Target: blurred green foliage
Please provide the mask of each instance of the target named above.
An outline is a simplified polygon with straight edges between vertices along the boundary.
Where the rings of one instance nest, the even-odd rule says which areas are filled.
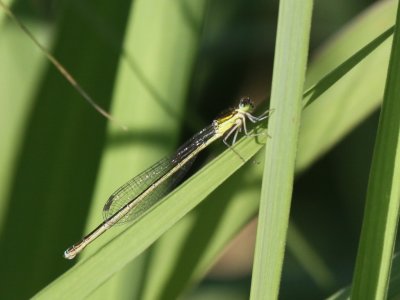
[[[54,54],[98,103],[107,109],[123,111],[121,122],[132,125],[132,131],[125,133],[113,126],[107,130],[105,119],[96,113],[52,66],[24,34],[0,11],[0,92],[1,96],[0,207],[0,297],[6,299],[24,299],[31,297],[71,267],[71,263],[62,259],[62,251],[84,233],[93,195],[98,195],[99,184],[110,193],[120,179],[106,187],[104,182],[112,179],[100,174],[108,151],[131,153],[124,176],[133,176],[147,164],[155,161],[210,121],[222,110],[233,105],[243,95],[251,96],[264,106],[263,100],[268,98],[271,78],[278,5],[278,1],[244,0],[208,1],[204,14],[194,15],[187,1],[179,0],[186,22],[196,38],[197,48],[190,53],[192,63],[187,67],[180,65],[185,52],[180,52],[183,42],[177,40],[175,46],[159,44],[150,49],[144,47],[139,56],[132,56],[130,50],[140,48],[147,39],[153,41],[159,38],[151,29],[153,15],[128,15],[143,1],[50,1],[11,2],[14,11],[27,26]],[[281,299],[312,299],[326,297],[351,282],[363,214],[365,196],[377,122],[377,113],[370,116],[297,178],[293,198],[292,221],[300,235],[322,259],[332,277],[327,284],[316,281],[303,265],[289,242],[283,273]],[[316,0],[314,10],[310,51],[311,62],[320,52],[324,43],[375,1],[369,0],[345,1]],[[248,299],[251,278],[249,273],[233,278],[207,278],[190,292],[191,283],[181,279],[187,286],[179,286],[171,294],[187,291],[187,299]],[[157,247],[134,262],[130,273],[137,279],[130,279],[128,270],[109,292],[122,289],[121,284],[128,285],[125,298],[146,294],[145,278],[150,269],[143,270],[141,265],[151,266],[151,260],[157,258]],[[123,96],[130,106],[111,103],[121,81],[119,73],[122,68],[144,86],[143,97],[130,99],[129,93]],[[250,182],[252,189],[243,197],[256,198],[259,180],[242,170],[211,196],[216,201],[230,189],[232,198],[241,192],[234,190],[239,182]],[[142,62],[166,47],[174,59],[153,67],[149,74],[156,74],[159,67],[167,79],[155,79],[139,68]],[[149,34],[139,43],[125,44],[127,27],[135,17],[149,23]],[[185,84],[180,91],[178,86],[170,94],[159,87],[170,86],[177,75],[173,70],[181,68]],[[203,218],[198,223],[209,222],[217,227],[219,219],[207,219],[205,207],[211,205],[211,197],[195,210]],[[101,214],[99,205],[106,200],[101,194],[90,213],[90,224],[97,222]],[[141,118],[146,125],[155,116],[161,121],[153,127],[142,127],[134,122]],[[196,161],[195,169],[202,165],[211,151]],[[201,266],[195,276],[198,280],[209,266]],[[139,158],[134,156],[137,144],[144,145]],[[111,296],[102,290],[92,298]],[[217,209],[227,209],[223,202]],[[212,238],[202,235],[206,243]],[[122,157],[118,168],[124,168]],[[172,32],[162,32],[168,37]]]

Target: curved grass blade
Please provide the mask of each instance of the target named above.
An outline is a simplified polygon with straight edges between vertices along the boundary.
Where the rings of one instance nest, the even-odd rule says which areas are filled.
[[[152,264],[157,265],[147,275],[146,289],[149,295],[166,295],[170,298],[177,298],[202,278],[229,242],[257,213],[259,192],[257,187],[260,183],[262,169],[257,165],[253,164],[233,176],[213,193],[193,212],[163,236],[155,251],[162,259],[155,258]],[[374,67],[375,74],[385,73],[386,66],[382,62],[388,57],[389,49],[386,45],[383,52],[380,48],[362,50],[365,45],[377,45],[376,37],[378,31],[383,31],[395,21],[393,12],[394,2],[381,2],[374,5],[338,34],[333,41],[329,41],[320,52],[320,58],[311,63],[310,67],[313,74],[307,74],[307,82],[316,82],[315,89],[319,91],[327,91],[327,86],[322,84],[326,81],[325,76],[331,76],[337,79],[328,96],[320,95],[328,103],[332,103],[331,110],[342,110],[344,104],[336,97],[342,87],[340,81],[343,72],[329,71],[336,65],[348,65],[363,69],[363,61],[368,61],[368,66]],[[357,77],[345,77],[343,81],[349,81],[345,86],[354,86],[356,81],[358,86],[362,86],[366,95],[358,93],[348,95],[346,99],[350,103],[354,103],[352,113],[340,120],[343,124],[341,134],[337,134],[334,127],[329,127],[325,130],[321,130],[318,126],[300,130],[303,135],[310,129],[309,140],[317,140],[321,143],[332,140],[331,147],[355,126],[365,118],[369,112],[368,108],[371,104],[374,108],[380,99],[376,92],[376,87],[370,84],[371,73],[359,71]],[[308,157],[307,165],[298,164],[296,171],[301,171],[318,159],[320,149],[310,149],[306,147],[301,147],[298,154],[301,158]],[[318,106],[310,115],[307,111],[319,102],[317,101],[312,105],[303,110],[309,123],[314,118],[326,115],[324,106]],[[366,55],[371,53],[360,62],[361,66],[353,62],[351,53],[355,49],[359,49],[357,53]],[[325,284],[332,282],[331,275],[325,270]],[[384,78],[376,77],[382,90]],[[328,53],[343,53],[343,55],[324,55]],[[206,217],[208,221],[207,225],[202,221]],[[373,28],[365,27],[369,24],[373,24]],[[304,95],[305,102],[310,95]],[[353,122],[353,116],[360,115]],[[173,241],[174,249],[168,241]],[[241,185],[240,191],[234,188]],[[308,151],[313,152],[310,157]],[[344,62],[345,57],[350,57]],[[348,46],[345,50],[343,45]],[[318,277],[316,282],[322,278]],[[366,32],[362,31],[367,28]]]
[[[146,168],[152,163],[176,148],[178,143],[182,119],[176,119],[175,115],[184,116],[186,96],[191,77],[192,68],[195,62],[199,42],[201,38],[201,31],[206,13],[207,1],[181,1],[171,2],[163,0],[154,1],[134,1],[129,13],[129,20],[123,46],[125,58],[121,57],[116,86],[112,102],[112,113],[132,129],[124,134],[115,128],[109,128],[105,151],[103,153],[100,170],[86,227],[86,232],[101,222],[101,211],[105,201],[116,188]],[[134,276],[146,273],[146,252],[141,258],[130,263],[125,262],[124,269],[91,294],[91,298],[96,299],[105,295],[115,298],[135,298],[140,291],[144,276]],[[126,230],[126,226],[119,226],[87,249],[79,259],[89,257],[122,231]],[[91,285],[86,288],[94,290]],[[168,109],[172,107],[174,112]],[[75,240],[71,237],[70,242]],[[67,241],[65,247],[69,246]]]
[[[320,81],[322,85],[317,87],[316,90],[323,91],[316,102],[309,106],[302,116],[302,123],[299,141],[299,151],[296,163],[297,169],[301,172],[330,149],[358,124],[379,107],[383,93],[386,75],[391,39],[386,40],[345,75],[335,82],[334,88],[327,89],[331,84],[325,85],[326,75],[332,70],[339,66],[338,73],[342,73],[341,66],[354,64],[353,60],[358,54],[353,56],[353,52],[366,53],[362,48],[376,43],[376,35],[382,41],[382,32],[388,34],[386,30],[394,24],[396,1],[384,1],[374,5],[348,26],[338,35],[325,46],[310,66],[307,81],[311,84]],[[336,75],[327,75],[332,78]]]
[[[103,246],[93,254],[85,258],[34,297],[37,299],[44,299],[53,298],[66,299],[75,298],[79,299],[84,298],[141,253],[167,230],[197,205],[203,199],[208,195],[219,185],[243,165],[241,159],[229,149],[197,173],[195,177],[190,178],[181,186],[165,198],[149,213],[142,218],[133,226],[127,228],[114,238],[112,242]],[[247,161],[263,146],[251,137],[238,142],[236,149]],[[190,199],[186,198],[189,193],[191,195]],[[148,234],[150,228],[151,235]]]
[[[207,253],[209,253],[205,256],[209,258],[199,264],[199,267],[196,267],[197,272],[196,270],[195,274],[199,274],[196,276],[201,276],[207,268],[211,260],[212,261],[213,261],[213,257],[218,253],[220,252],[224,244],[225,245],[229,239],[229,237],[233,236],[235,232],[241,228],[240,222],[238,226],[239,227],[229,226],[229,230],[225,229],[221,228],[221,239],[220,245],[219,247],[216,243],[215,247],[211,247]],[[249,208],[245,214],[245,210],[241,209],[232,211],[240,211],[240,214],[234,214],[234,217],[230,217],[231,218],[236,220],[240,217],[242,217],[242,224],[245,224],[247,219],[248,221],[250,217],[254,215],[257,209],[257,201],[254,201],[254,206],[253,209]],[[317,109],[318,110],[315,110],[311,116],[316,116],[321,115],[321,110]],[[339,103],[335,102],[336,98],[331,96],[330,100],[336,103],[336,105],[342,105]],[[54,287],[62,283],[59,282],[54,284],[53,288],[59,289],[58,288]],[[85,265],[79,265],[75,268],[82,268],[80,267],[86,268]],[[326,138],[329,138],[329,131],[326,131]],[[95,289],[92,287],[88,284],[87,288],[91,289]],[[362,98],[358,98],[358,101],[362,102],[363,100]],[[214,207],[215,206],[211,205],[210,209],[213,209]],[[68,280],[67,278],[62,281],[66,280],[65,281],[65,285]],[[105,275],[100,273],[100,277]],[[353,95],[353,97],[357,97],[357,95]],[[336,45],[331,45],[332,48]],[[333,86],[333,91],[335,88],[335,86]],[[351,128],[346,129],[350,131]],[[253,203],[253,202],[249,201],[248,203]],[[80,271],[76,271],[76,272],[80,273]],[[72,278],[68,276],[70,275],[66,276],[72,279]],[[228,217],[227,215],[224,219]],[[97,275],[97,270],[95,270]],[[87,273],[88,275],[91,273]],[[307,109],[308,110],[311,106]],[[193,182],[196,183],[197,181]],[[299,150],[302,151],[302,149]],[[129,237],[126,238],[129,239]],[[351,29],[350,27],[349,30]]]
[[[396,241],[400,204],[400,84],[400,6],[398,6],[396,24],[383,103],[381,111],[368,186],[364,216],[351,294],[352,299],[362,299],[369,298],[386,299],[393,251]]]

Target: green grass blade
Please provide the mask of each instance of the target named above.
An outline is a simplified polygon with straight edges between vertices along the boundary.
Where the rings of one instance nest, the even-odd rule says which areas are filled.
[[[260,192],[259,188],[261,184],[262,165],[254,163],[253,158],[248,164],[231,176],[195,209],[165,234],[161,239],[162,245],[157,245],[154,251],[156,255],[153,264],[153,272],[148,274],[147,289],[153,291],[147,293],[156,296],[152,299],[175,299],[181,297],[183,292],[190,290],[191,286],[204,277],[210,266],[220,255],[223,248],[235,235],[242,228],[253,218],[257,210]],[[158,273],[159,265],[168,264],[168,268],[164,268],[162,276]],[[254,160],[261,161],[260,151]],[[157,282],[153,283],[152,278],[158,278]]]
[[[180,2],[170,3],[158,1],[138,1],[133,4],[130,13],[130,19],[124,43],[125,59],[121,59],[114,96],[112,110],[113,115],[129,127],[129,131],[125,134],[113,126],[109,128],[108,140],[102,159],[99,176],[86,232],[90,231],[102,221],[101,211],[109,195],[119,186],[177,147],[179,137],[181,116],[184,111],[186,95],[190,81],[190,76],[196,55],[207,2],[202,1]],[[122,298],[142,298],[140,295],[146,266],[141,259],[139,263],[133,262],[128,265],[108,282],[90,296],[94,299],[111,297]],[[125,226],[117,226],[95,242],[82,253],[82,258],[89,256],[107,243],[122,230],[126,229]],[[136,284],[125,284],[128,280]]]
[[[3,26],[5,22],[4,21],[5,17],[6,19],[6,15],[3,10],[0,14],[0,26]],[[6,6],[10,7],[13,3],[15,1],[11,0],[2,0],[2,1]]]
[[[229,149],[201,170],[158,204],[150,213],[146,215],[133,226],[127,228],[113,239],[113,241],[105,245],[95,253],[80,262],[35,296],[38,299],[56,298],[61,299],[80,299],[85,297],[142,252],[172,226],[191,210],[220,184],[242,166],[243,162]],[[246,160],[251,157],[263,146],[254,139],[241,139],[236,148]],[[190,193],[191,197],[187,197]]]
[[[149,281],[147,285],[153,290],[162,286],[159,295],[165,295],[171,298],[176,298],[202,277],[221,253],[230,240],[240,231],[256,213],[258,209],[259,192],[257,186],[262,174],[262,168],[252,163],[246,170],[242,170],[230,178],[204,201],[199,208],[189,215],[166,234],[166,238],[174,241],[173,251],[170,244],[165,243],[164,248],[158,246],[156,251],[162,253],[162,261],[169,261],[169,271],[163,270],[164,283],[154,283],[151,279],[161,274],[156,267],[153,272],[148,274]],[[326,96],[318,95],[328,103],[333,103],[332,108],[343,109],[343,105],[336,97],[341,88],[340,79],[344,72],[331,71],[334,66],[342,63],[344,58],[351,57],[342,64],[353,66],[359,62],[352,61],[351,52],[359,48],[358,55],[366,55],[372,51],[370,56],[362,57],[363,61],[367,60],[369,65],[373,66],[376,73],[384,73],[387,65],[381,63],[388,57],[389,49],[385,44],[384,51],[370,47],[364,48],[365,43],[375,46],[384,39],[375,38],[379,31],[383,31],[394,22],[393,2],[382,2],[374,5],[343,30],[335,37],[334,42],[330,41],[327,46],[323,47],[320,58],[310,64],[312,74],[307,75],[307,82],[318,82],[314,87],[317,91],[326,90],[324,73],[338,80],[332,87],[331,93]],[[357,84],[364,87],[367,97],[359,93],[351,94],[346,98],[351,103],[355,103],[351,114],[342,119],[343,125],[339,136],[332,126],[324,130],[324,134],[319,137],[319,126],[309,127],[309,135],[303,127],[302,135],[306,134],[311,140],[318,139],[320,143],[334,140],[335,144],[356,125],[351,117],[360,114],[357,123],[364,119],[370,110],[363,110],[368,102],[372,102],[374,107],[379,103],[380,97],[376,95],[375,86],[370,84],[370,72],[357,72],[357,78],[345,77],[344,81],[357,79]],[[304,112],[307,116],[309,121],[322,115],[326,114],[324,106],[318,106],[318,101],[311,106],[306,108]],[[317,159],[320,150],[303,148],[299,149],[298,156],[308,158],[307,166]],[[321,263],[318,267],[324,276],[317,275],[313,277],[319,282],[325,278],[324,285],[329,285],[332,281],[329,271]],[[374,26],[364,33],[362,29],[373,21]],[[344,53],[334,56],[324,53]],[[376,78],[381,84],[383,90],[383,79]],[[157,267],[163,262],[156,260]],[[307,156],[309,149],[313,156]],[[171,256],[169,256],[167,249],[171,249]],[[309,109],[313,110],[313,114],[308,114]],[[207,218],[207,225],[202,221]],[[301,165],[297,164],[297,172]],[[312,109],[315,104],[318,109]],[[241,186],[240,191],[235,187]],[[362,39],[355,39],[361,35]],[[306,100],[309,95],[304,95]],[[347,48],[343,52],[345,44]],[[307,255],[315,255],[311,252]]]
[[[400,200],[400,87],[400,31],[400,7],[398,7],[396,25],[383,103],[380,118],[370,174],[364,217],[351,294],[353,299],[384,299],[386,295],[390,270],[399,214]]]
[[[219,252],[222,247],[229,239],[227,236],[233,236],[233,232],[235,232],[234,227],[230,227],[234,231],[226,230],[226,236],[225,234],[221,234],[223,237],[222,241],[219,247],[217,244],[214,249],[212,246],[208,256],[208,262],[208,263],[201,264],[196,272],[196,277],[200,276],[202,275],[209,264],[209,261],[213,260],[214,255]],[[257,204],[256,203],[253,210],[249,209],[249,213],[245,213],[242,215],[246,216],[246,219],[244,219],[242,224],[245,224],[248,219],[254,214],[257,208]],[[317,110],[315,113],[316,115],[320,115],[321,113],[322,112]],[[241,227],[239,222],[239,226],[237,227],[236,231],[240,229]],[[326,132],[326,137],[329,138],[329,132]],[[238,215],[236,212],[236,216],[231,219],[237,219]],[[332,102],[336,99],[330,98]],[[359,99],[360,102],[363,99]],[[334,91],[335,87],[333,87]],[[193,199],[196,201],[198,200]],[[240,211],[243,212],[243,210]],[[357,96],[356,94],[355,97]],[[215,249],[220,249],[218,250]],[[211,254],[214,253],[213,255]]]
[[[400,295],[400,253],[396,253],[393,257],[392,267],[391,268],[389,285],[388,289],[387,298],[389,300],[394,300],[399,299]],[[350,298],[351,294],[351,287],[347,287],[338,291],[327,299],[328,300],[346,300]]]
[[[316,84],[310,88],[305,92],[303,102],[305,107],[312,103],[342,77],[344,76],[362,61],[365,57],[371,53],[384,42],[393,34],[394,30],[394,25],[381,34],[376,38],[364,47],[362,48],[351,57],[328,74],[323,78]]]
[[[302,116],[302,123],[299,141],[299,151],[296,164],[300,172],[304,170],[341,140],[349,132],[376,109],[380,105],[385,83],[391,40],[387,40],[336,82],[334,86],[327,90],[324,83],[327,78],[323,76],[339,66],[338,73],[341,73],[340,65],[352,65],[355,58],[353,54],[357,52],[365,53],[364,47],[375,43],[377,37],[394,24],[396,1],[384,1],[374,5],[349,25],[338,35],[327,43],[311,65],[308,73],[307,80],[309,86],[319,82],[315,90],[325,92],[320,94],[318,101],[309,106]],[[336,77],[335,73],[326,76]]]
[[[351,58],[357,51],[365,52],[361,49],[369,44],[374,44],[373,39],[377,37],[393,26],[395,22],[397,0],[390,0],[388,1],[382,1],[374,3],[346,24],[335,34],[330,37],[314,54],[312,61],[312,65],[308,70],[308,75],[306,81],[306,89],[310,88],[324,76],[328,75],[332,70],[336,68],[346,60]]]
[[[0,75],[1,97],[6,100],[2,102],[0,113],[0,139],[2,143],[0,154],[0,231],[2,230],[3,222],[7,213],[9,195],[13,177],[18,159],[18,153],[23,141],[23,134],[27,117],[33,104],[33,99],[31,96],[34,92],[43,71],[45,64],[45,59],[37,50],[31,47],[31,43],[20,29],[10,22],[0,23],[0,65],[2,69]],[[48,44],[51,36],[49,28],[44,24],[30,22],[29,26],[32,30],[44,43]],[[18,59],[15,58],[18,52]],[[30,64],[30,68],[25,67]]]
[[[1,235],[0,252],[3,257],[7,257],[0,269],[0,290],[1,298],[25,299],[30,297],[49,282],[67,269],[69,263],[60,259],[67,240],[80,233],[87,209],[88,201],[91,195],[104,136],[105,120],[93,111],[71,87],[53,66],[48,66],[43,78],[39,78],[39,84],[31,95],[33,105],[27,117],[25,130],[22,134],[23,142],[18,151],[19,156],[11,181],[11,192],[8,200],[8,209]],[[80,15],[66,2],[66,9],[59,26],[54,49],[55,55],[100,104],[107,107],[112,90],[118,54],[108,47],[98,47],[103,41],[89,29]],[[98,11],[109,17],[110,22],[117,28],[123,28],[126,13],[125,2],[111,3],[104,1],[96,1]],[[39,52],[36,46],[31,43],[32,49]],[[15,77],[19,85],[25,84]],[[29,63],[23,68],[29,68]]]
[[[229,239],[233,235],[235,231],[239,230],[241,222],[246,223],[246,222],[254,213],[256,209],[257,204],[256,197],[257,192],[253,192],[249,194],[253,194],[251,199],[255,198],[255,201],[248,201],[252,203],[256,203],[251,205],[251,208],[247,207],[246,206],[246,211],[243,215],[245,216],[245,218],[238,220],[234,225],[236,226],[231,226],[232,230],[232,231],[226,229],[222,230],[225,227],[221,227],[221,232],[224,232],[221,235],[222,238],[220,239],[221,243],[216,243],[212,245],[211,244],[210,251],[206,252],[208,253],[206,261],[208,261],[207,265],[205,264],[199,264],[199,269],[200,271],[195,272],[196,276],[201,276],[198,274],[203,274],[205,270],[209,264],[210,261],[214,260],[215,254],[212,253],[219,253],[220,250],[223,246]],[[126,136],[122,134],[116,134],[114,131],[112,137],[110,133],[110,143],[108,152],[109,151],[120,151],[117,149],[121,149],[121,145],[123,145],[127,140],[128,136]],[[76,227],[76,228],[72,230],[68,229],[69,230],[67,233],[68,237],[65,236],[67,235],[62,234],[63,243],[68,243],[65,241],[69,240],[74,241],[77,235],[81,233],[82,222],[84,219],[84,217],[76,217],[77,222]],[[154,152],[152,152],[146,159],[150,162],[155,160],[153,159],[159,158],[160,152],[164,150],[162,150],[157,148]],[[125,114],[123,118],[129,119],[133,117],[132,112],[132,108],[133,110],[137,107],[132,107],[131,109],[125,109]],[[145,132],[150,134],[150,136],[155,137],[159,137],[156,133],[155,131],[145,129],[145,127],[140,127],[140,131],[144,128]],[[99,203],[99,208],[95,208],[92,216],[96,215],[99,217],[102,203]],[[118,97],[127,97],[127,101],[131,100],[133,99],[128,99],[132,94],[128,93],[120,92],[118,92],[122,94]],[[88,152],[92,151],[91,154],[96,156],[99,150],[97,149],[88,149]],[[354,98],[357,98],[359,102],[356,103],[362,103],[363,99],[361,95],[355,95]],[[59,244],[54,251],[59,254],[61,250],[62,251],[64,246],[60,247]],[[69,181],[69,178],[74,178],[72,177],[77,174],[73,173],[66,173],[66,177]],[[135,172],[131,169],[126,173],[127,175],[125,176],[131,177]],[[193,199],[193,201],[202,201],[200,200],[204,198],[204,195],[198,195],[197,199]],[[94,269],[94,273],[92,273],[88,272],[87,275],[93,276],[97,276],[97,269]],[[143,136],[137,134],[140,132],[134,133],[134,137],[142,140]],[[307,107],[307,111],[315,106],[318,106],[319,101],[315,101],[313,105],[308,108]],[[110,189],[112,189],[116,186],[122,182],[119,181],[115,183],[113,187],[111,182],[110,185]],[[328,98],[325,99],[330,99],[333,103],[336,98],[337,97],[334,97],[330,94]],[[344,129],[343,130],[343,135],[347,132],[352,128],[348,126]],[[120,163],[122,164],[118,166],[120,170],[121,169],[122,169],[129,164],[125,163],[127,164]],[[74,277],[69,277],[70,283],[70,285],[74,285]],[[127,258],[125,257],[122,258],[123,261],[121,265],[125,265],[126,263],[129,259],[125,259]],[[101,289],[99,289],[100,296],[107,297],[107,295],[105,294],[100,294],[105,291]],[[343,108],[345,106],[344,104],[336,103],[335,106]],[[334,135],[330,134],[327,134],[323,137],[328,139],[332,137]],[[168,143],[168,147],[172,147],[174,142],[175,141],[169,141]],[[64,95],[64,90],[59,89],[58,92],[60,95]],[[313,161],[316,159],[315,153],[308,162]],[[149,231],[151,231],[152,226],[148,226],[150,227],[147,230],[147,234],[153,234]],[[372,87],[368,84],[364,84],[365,87],[369,87],[366,90],[372,89]],[[80,99],[70,99],[69,97],[69,101],[83,101]],[[155,113],[157,114],[157,118],[160,117],[160,120],[165,120],[167,123],[166,119],[161,119],[161,114]],[[104,180],[105,176],[102,181],[101,185],[106,184],[107,184],[105,178]],[[105,279],[104,274],[99,274],[104,277],[100,278],[103,283]],[[351,116],[347,116],[343,119],[349,120],[353,117]],[[174,122],[174,125],[168,126],[168,130],[167,131],[171,129],[170,127],[174,127],[174,129],[176,125]],[[238,215],[240,211],[240,209],[236,209],[236,213],[233,215]],[[145,53],[142,53],[140,57],[146,56],[147,53],[144,50]],[[381,24],[381,20],[374,25],[379,28],[378,24]],[[163,130],[166,128],[161,128],[157,127],[157,128],[153,130]],[[78,61],[78,64],[82,64],[83,65],[84,60],[80,61]],[[347,44],[351,44],[352,40],[350,38]],[[132,165],[136,166],[137,162],[136,160],[136,163],[132,161]],[[92,122],[91,120],[87,119],[86,120],[87,123]],[[85,200],[89,199],[89,197],[86,197],[86,199],[82,199],[82,203]],[[85,209],[84,208],[81,215],[85,214]],[[147,143],[151,143],[153,141],[147,140],[146,139]],[[331,90],[335,90],[336,83],[335,86],[333,86]],[[82,145],[82,141],[77,143],[78,145]],[[311,116],[306,117],[311,119],[310,120],[316,116],[309,117]],[[36,174],[40,174],[40,171],[36,171],[35,175]],[[95,287],[91,286],[90,285],[90,289],[95,289]],[[120,105],[120,110],[123,110],[122,105]],[[212,209],[212,204],[214,204],[210,202],[211,211]],[[381,68],[381,64],[377,64],[378,67]],[[204,210],[204,214],[206,214],[208,210]],[[94,216],[91,222],[95,222]],[[139,73],[134,75],[140,77]],[[236,217],[233,217],[233,219],[228,219],[231,220],[235,220]],[[121,285],[126,284],[126,282],[122,282]],[[118,264],[120,263],[117,258],[116,260]],[[76,55],[72,58],[76,59],[77,55]],[[104,93],[104,89],[99,92]],[[82,127],[82,128],[86,126],[86,122]],[[57,259],[61,259],[57,254]],[[127,78],[128,81],[130,82],[131,79]],[[165,112],[165,108],[163,108],[162,111]],[[321,115],[321,110],[319,110],[319,114]],[[120,172],[117,167],[117,173]],[[178,116],[179,114],[180,107],[178,110]],[[80,268],[81,264],[76,267]],[[336,47],[332,46],[332,50]],[[166,85],[168,83],[164,81],[163,81]],[[99,84],[103,87],[105,85],[101,84]],[[66,99],[70,96],[66,95]],[[328,96],[324,95],[320,98]],[[54,115],[58,115],[55,111]],[[105,277],[109,278],[109,274]],[[372,35],[377,37],[377,34]],[[111,165],[112,160],[109,160]],[[102,199],[98,199],[102,202],[103,202]],[[131,286],[130,288],[134,289],[135,288]],[[110,290],[109,289],[110,293],[114,291]],[[343,61],[344,60],[340,60],[339,63]],[[143,112],[145,108],[143,105]],[[230,222],[225,222],[230,224],[232,225]],[[70,232],[72,231],[76,231],[74,233]],[[335,143],[336,143],[337,139],[332,145],[331,146]],[[228,214],[227,213],[226,217],[230,215]],[[99,221],[100,217],[96,220]],[[357,46],[357,50],[359,47],[361,46]],[[157,83],[159,80],[161,79],[157,79]],[[100,151],[101,151],[101,147],[99,147]],[[80,168],[81,171],[84,168]],[[80,187],[78,187],[78,190],[80,190]],[[239,205],[235,207],[240,207],[240,205]],[[90,255],[89,251],[88,253],[87,251],[88,255]],[[117,289],[118,287],[119,286],[114,287]],[[221,193],[224,194],[223,190]],[[147,92],[152,92],[148,90]],[[59,107],[59,109],[61,109],[62,110],[63,109]],[[143,76],[142,75],[142,80],[143,80]],[[109,193],[109,190],[106,192]],[[88,69],[91,67],[87,67]],[[158,111],[156,108],[156,112]],[[174,117],[175,119],[175,115],[173,115]],[[124,153],[128,152],[130,151],[127,151]],[[239,200],[239,196],[238,194],[238,198]],[[247,212],[247,208],[249,208],[248,210]],[[245,211],[244,209],[241,211]],[[155,222],[158,220],[154,220]],[[127,238],[131,238],[130,236]],[[94,295],[96,294],[92,294],[92,296]],[[145,79],[147,76],[144,77]],[[158,146],[162,147],[161,145]],[[124,173],[123,171],[121,174]],[[168,74],[168,72],[165,73]],[[128,83],[127,86],[129,86]],[[123,161],[122,158],[121,161]],[[116,174],[116,172],[113,173]],[[218,195],[218,193],[215,194]],[[234,209],[231,210],[234,211]],[[338,64],[337,62],[336,65]],[[329,67],[328,70],[329,72]],[[134,140],[137,141],[136,139]],[[206,177],[209,178],[211,177]],[[220,199],[215,199],[218,200]],[[46,294],[49,295],[51,294]]]
[[[252,277],[251,299],[277,299],[279,291],[281,273],[284,256],[285,244],[288,224],[296,157],[298,136],[300,121],[301,103],[307,60],[313,1],[302,1],[282,0],[280,2],[276,45],[275,50],[274,69],[270,107],[275,110],[269,124],[268,131],[272,138],[271,142],[266,145],[266,154],[258,225],[256,246]]]

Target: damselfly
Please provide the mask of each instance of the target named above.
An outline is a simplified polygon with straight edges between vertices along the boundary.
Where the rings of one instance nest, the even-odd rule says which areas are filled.
[[[229,110],[195,135],[184,144],[172,155],[161,160],[123,185],[110,196],[103,208],[104,222],[87,235],[79,242],[67,249],[64,253],[64,257],[71,260],[89,244],[115,224],[135,220],[140,216],[157,202],[177,184],[192,163],[197,154],[219,138],[223,138],[223,143],[236,152],[232,147],[235,143],[238,135],[242,130],[247,137],[249,134],[246,125],[247,120],[253,123],[263,120],[268,117],[268,111],[258,117],[251,115],[254,108],[252,100],[248,98],[242,98],[236,108]],[[233,135],[231,144],[228,143],[228,138]]]

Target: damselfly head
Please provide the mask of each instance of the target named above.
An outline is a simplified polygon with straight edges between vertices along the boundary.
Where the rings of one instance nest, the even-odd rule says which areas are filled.
[[[252,112],[254,109],[254,104],[251,98],[247,97],[244,97],[240,99],[238,107],[238,110],[246,112]]]

